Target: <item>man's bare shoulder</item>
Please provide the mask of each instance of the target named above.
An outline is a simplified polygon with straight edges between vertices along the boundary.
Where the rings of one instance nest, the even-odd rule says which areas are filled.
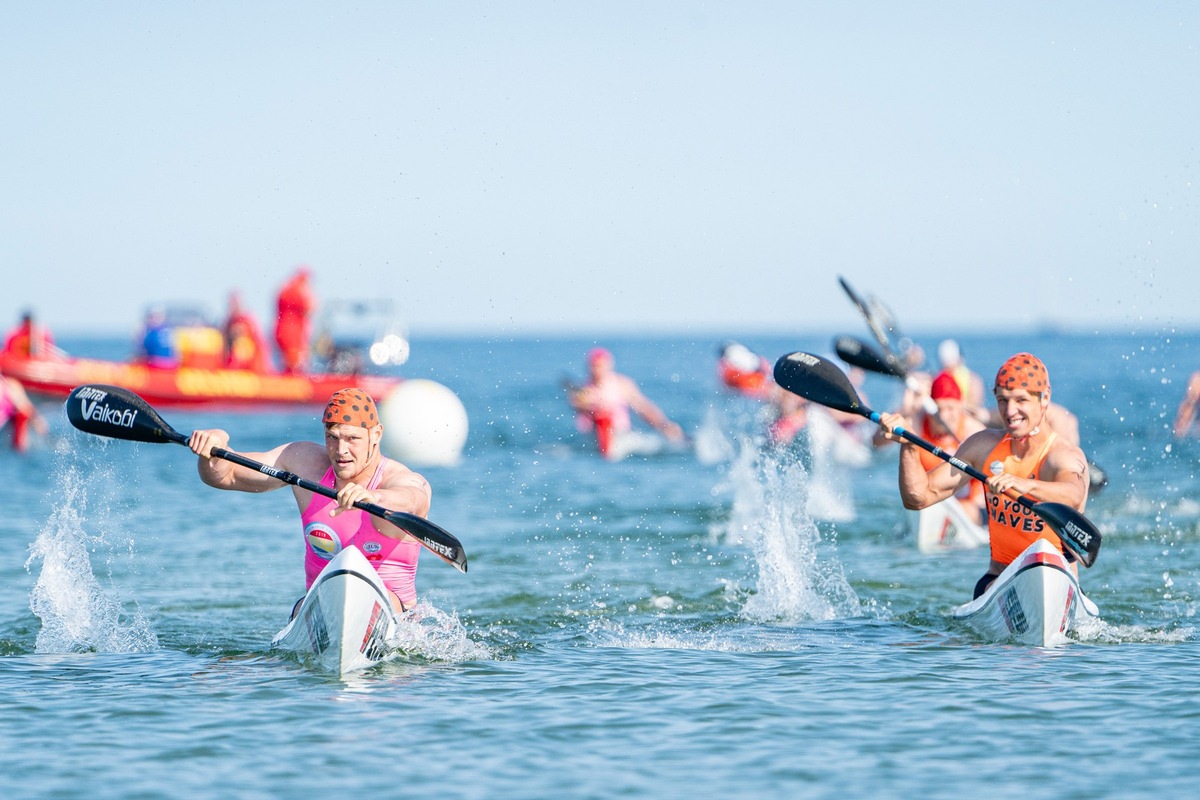
[[[1081,472],[1087,468],[1087,458],[1081,447],[1059,435],[1055,440],[1047,454],[1047,461],[1056,466],[1067,466]]]
[[[330,466],[328,454],[324,446],[315,442],[299,441],[282,445],[275,466],[311,480],[319,480]]]
[[[1004,431],[994,428],[984,427],[966,438],[960,447],[957,453],[959,457],[978,466],[981,461],[987,457],[1004,436]]]
[[[390,459],[386,459],[384,467],[384,472],[381,482],[381,487],[386,488],[401,486],[416,486],[428,489],[429,485],[426,479],[419,473],[414,471],[400,462]]]

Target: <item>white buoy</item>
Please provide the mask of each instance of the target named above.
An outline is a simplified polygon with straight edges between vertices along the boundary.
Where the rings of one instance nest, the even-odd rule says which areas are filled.
[[[425,379],[407,379],[388,394],[379,405],[380,418],[383,425],[382,448],[387,455],[411,466],[452,466],[459,461],[468,433],[468,417],[464,406],[452,390],[434,381]]]

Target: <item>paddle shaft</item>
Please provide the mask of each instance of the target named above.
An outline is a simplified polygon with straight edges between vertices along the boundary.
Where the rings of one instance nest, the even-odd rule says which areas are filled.
[[[352,505],[356,508],[383,519],[403,529],[433,552],[457,567],[455,548],[432,537],[410,528],[426,528],[430,524],[416,515],[390,510],[376,504],[358,500]],[[301,477],[289,471],[276,468],[249,458],[241,454],[218,447],[212,447],[211,455],[272,477],[284,483],[336,500],[339,494],[333,488]],[[180,439],[171,438],[187,447],[188,439],[180,434],[176,434]],[[465,561],[462,568],[465,572]]]
[[[88,433],[118,439],[154,443],[172,442],[189,448],[189,437],[175,430],[141,397],[123,387],[97,384],[76,386],[65,403],[68,418],[72,425]],[[388,510],[376,504],[359,501],[353,507],[384,519],[399,527],[436,555],[463,572],[467,572],[467,560],[461,544],[454,536],[429,520],[413,514]],[[300,477],[290,472],[267,465],[226,449],[214,447],[210,451],[212,456],[267,475],[283,482],[334,499],[338,493],[332,488]]]
[[[988,476],[970,464],[947,452],[942,448],[929,442],[918,435],[901,426],[897,426],[891,431],[927,451],[984,484],[988,482]],[[1025,508],[1032,511],[1035,503],[1014,490],[1008,490],[1006,494]],[[865,407],[860,407],[860,413],[864,416],[877,424],[881,424],[881,414]]]

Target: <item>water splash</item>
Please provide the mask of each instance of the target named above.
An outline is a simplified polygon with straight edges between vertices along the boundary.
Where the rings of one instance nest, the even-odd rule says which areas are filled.
[[[853,484],[848,470],[865,466],[871,462],[871,450],[862,440],[843,427],[822,408],[811,408],[808,413],[808,421],[804,433],[807,440],[809,456],[812,467],[810,474],[807,512],[815,519],[840,522],[852,521],[857,517],[850,489]]]
[[[106,467],[90,470],[86,477],[74,466],[58,468],[52,489],[60,499],[32,545],[25,566],[32,573],[35,564],[40,561],[41,569],[30,595],[30,609],[43,623],[34,643],[36,653],[93,652],[145,652],[157,649],[157,637],[138,607],[127,613],[119,597],[103,589],[92,570],[91,552],[110,549],[105,534],[90,536],[85,527],[89,486],[117,485],[116,477],[105,472]]]
[[[487,646],[469,638],[466,629],[456,614],[442,611],[426,603],[418,603],[413,614],[402,618],[388,643],[394,649],[405,658],[417,658],[429,661],[452,663],[491,659],[494,655]]]
[[[755,621],[778,620],[790,622],[806,620],[827,620],[859,615],[861,606],[837,559],[823,555],[832,542],[825,540],[809,512],[811,475],[792,450],[762,450],[750,439],[741,439],[738,453],[728,473],[735,495],[726,533],[729,539],[743,544],[751,550],[758,571],[756,592],[748,598],[742,610],[742,616]]]

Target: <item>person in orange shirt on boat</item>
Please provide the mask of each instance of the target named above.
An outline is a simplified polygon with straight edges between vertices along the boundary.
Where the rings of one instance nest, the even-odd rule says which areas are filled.
[[[47,358],[55,355],[57,351],[52,336],[45,327],[36,322],[32,311],[25,310],[22,314],[20,323],[7,335],[3,349],[5,353],[31,358]]]
[[[421,544],[402,529],[383,519],[353,507],[359,500],[425,518],[431,503],[431,487],[424,477],[404,465],[383,456],[380,449],[383,430],[374,401],[364,390],[348,387],[333,393],[322,415],[324,444],[304,441],[282,444],[265,453],[244,453],[248,458],[337,490],[336,501],[293,485],[292,493],[304,527],[306,585],[310,587],[322,568],[344,547],[357,546],[376,569],[390,593],[393,606],[399,614],[414,607],[417,598],[415,580]],[[202,482],[219,489],[256,493],[274,490],[288,485],[263,473],[209,455],[214,447],[229,449],[229,434],[222,429],[194,430],[187,444],[199,457],[198,470]]]
[[[275,331],[275,339],[279,349],[283,373],[301,373],[307,371],[311,332],[310,327],[310,316],[317,304],[310,283],[311,272],[307,266],[300,266],[280,290],[277,299],[277,317]]]
[[[225,366],[232,369],[242,369],[261,373],[266,371],[266,345],[257,322],[243,305],[237,292],[231,292],[229,299],[229,311],[223,331],[226,346],[225,359]]]
[[[615,371],[615,360],[611,352],[598,346],[588,353],[589,382],[581,387],[571,387],[568,398],[571,405],[579,414],[581,427],[594,429],[601,454],[608,458],[615,438],[632,431],[631,409],[672,442],[680,442],[685,439],[682,428],[671,420],[643,394],[634,379]]]
[[[984,429],[984,424],[967,412],[960,386],[954,376],[947,372],[941,372],[931,381],[930,396],[936,406],[936,414],[931,414],[921,409],[912,417],[914,429],[922,438],[947,452],[954,452],[969,436]],[[970,481],[954,495],[968,511],[971,517],[982,524],[985,518],[983,485],[976,481]],[[918,449],[918,455],[924,469],[928,472],[942,465],[944,461],[923,449]],[[887,434],[883,428],[878,428],[872,440],[875,447],[885,447],[894,442],[894,438]]]
[[[1046,420],[1051,398],[1051,384],[1043,361],[1029,353],[1020,353],[1007,360],[996,374],[993,391],[1003,429],[984,429],[969,436],[954,455],[990,476],[985,489],[991,556],[989,567],[976,585],[974,597],[979,597],[997,576],[1036,538],[1045,538],[1072,560],[1073,556],[1036,514],[1020,505],[1010,495],[1023,495],[1034,501],[1062,503],[1082,512],[1088,500],[1089,464],[1081,448],[1051,430]],[[895,435],[897,426],[916,430],[902,414],[882,414],[880,425],[892,439],[900,442],[899,481],[901,498],[906,508],[920,510],[955,494],[972,478],[945,461],[928,471],[920,458],[921,448]]]

